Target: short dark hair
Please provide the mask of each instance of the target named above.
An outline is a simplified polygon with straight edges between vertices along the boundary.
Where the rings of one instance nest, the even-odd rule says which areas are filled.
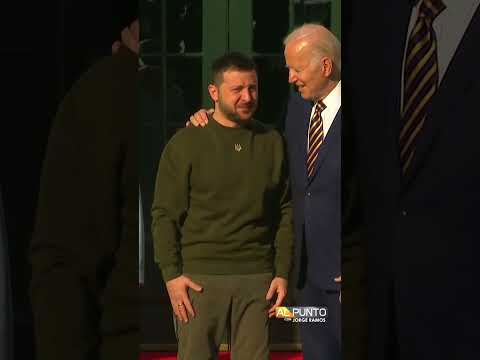
[[[223,73],[229,70],[252,71],[257,71],[256,65],[252,58],[242,53],[238,52],[230,52],[221,56],[214,60],[211,67],[212,77],[212,81],[216,86],[220,85],[223,81]]]

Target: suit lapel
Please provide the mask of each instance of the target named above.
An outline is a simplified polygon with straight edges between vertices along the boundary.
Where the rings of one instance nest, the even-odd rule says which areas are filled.
[[[413,178],[421,167],[439,132],[444,131],[449,128],[448,121],[451,121],[456,112],[456,108],[462,104],[461,100],[474,86],[476,76],[465,76],[465,69],[475,69],[478,65],[480,61],[480,57],[478,54],[478,40],[480,37],[480,7],[478,7],[449,65],[441,83],[427,112],[425,124],[416,146],[416,153],[411,165],[411,170],[407,182]]]
[[[308,141],[307,137],[308,133],[308,126],[313,104],[311,102],[303,100],[299,102],[297,113],[294,119],[295,123],[292,129],[292,146],[293,144],[292,151],[294,151],[292,154],[294,163],[295,175],[302,184],[304,188],[307,186],[307,147]]]
[[[310,101],[302,101],[301,118],[301,124],[296,128],[298,129],[297,138],[299,141],[297,142],[298,146],[297,150],[299,154],[299,157],[301,176],[306,187],[308,181],[307,176],[306,162],[307,158],[308,135],[308,131],[309,121],[313,105]]]
[[[391,161],[395,164],[398,181],[401,181],[402,177],[399,155],[398,139],[402,127],[401,108],[401,91],[402,69],[404,50],[407,43],[408,29],[413,3],[412,1],[402,1],[398,2],[392,2],[392,7],[388,7],[378,6],[385,11],[380,12],[377,16],[383,19],[396,19],[394,26],[400,31],[392,30],[379,34],[380,40],[380,47],[386,50],[379,52],[383,57],[381,62],[389,66],[380,71],[386,76],[379,80],[379,98],[378,111],[386,113],[382,121],[374,124],[375,129],[371,129],[371,133],[381,133],[386,138],[380,141],[381,146],[390,145],[389,151],[391,151]],[[392,23],[391,20],[388,20],[389,27]],[[368,129],[369,124],[365,125]]]

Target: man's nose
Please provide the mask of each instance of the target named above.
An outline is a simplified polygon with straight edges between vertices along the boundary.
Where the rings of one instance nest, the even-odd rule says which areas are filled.
[[[292,83],[296,82],[297,78],[296,73],[292,70],[290,68],[289,73],[288,82],[291,83]]]
[[[245,102],[250,102],[252,99],[252,95],[249,89],[245,89],[242,93],[242,100]]]

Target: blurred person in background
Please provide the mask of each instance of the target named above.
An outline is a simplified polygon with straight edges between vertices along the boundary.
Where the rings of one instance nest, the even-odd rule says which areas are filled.
[[[138,191],[137,147],[137,80],[139,27],[137,2],[123,3],[122,16],[115,32],[119,41],[111,41],[110,46],[113,55],[101,59],[80,77],[68,92],[60,105],[51,129],[42,175],[35,229],[29,252],[32,266],[31,297],[38,359],[76,359],[80,360],[127,359],[138,358],[139,331],[138,266]]]

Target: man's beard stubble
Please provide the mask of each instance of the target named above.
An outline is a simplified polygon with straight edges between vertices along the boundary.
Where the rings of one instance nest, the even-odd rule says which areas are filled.
[[[219,98],[218,102],[219,108],[226,118],[240,125],[245,124],[246,121],[241,118],[238,113],[235,112],[232,107],[229,106],[223,102],[221,98]],[[256,110],[257,105],[255,104],[251,106],[252,111],[251,115],[248,121],[252,118]]]

